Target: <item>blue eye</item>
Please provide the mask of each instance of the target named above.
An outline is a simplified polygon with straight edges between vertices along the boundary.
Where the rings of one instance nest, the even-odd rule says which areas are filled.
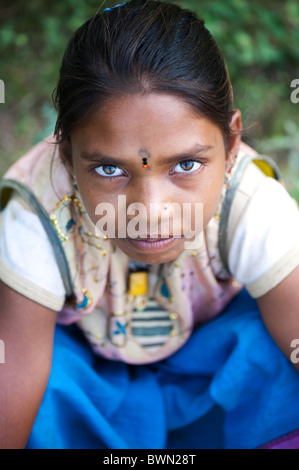
[[[108,165],[101,165],[97,167],[96,166],[95,170],[98,175],[105,177],[112,177],[119,176],[122,174],[122,170],[116,166]]]
[[[174,171],[178,173],[188,173],[186,172],[192,173],[199,169],[202,165],[203,164],[197,161],[191,160],[189,161],[185,161],[181,162],[175,166]]]

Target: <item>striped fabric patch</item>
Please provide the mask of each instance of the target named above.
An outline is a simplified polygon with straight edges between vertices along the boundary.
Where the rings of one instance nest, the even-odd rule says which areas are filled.
[[[169,316],[169,312],[160,307],[154,299],[150,299],[146,308],[142,311],[134,311],[132,316],[131,325],[131,331],[136,341],[150,352],[155,352],[160,347],[164,345],[173,329],[173,323]]]

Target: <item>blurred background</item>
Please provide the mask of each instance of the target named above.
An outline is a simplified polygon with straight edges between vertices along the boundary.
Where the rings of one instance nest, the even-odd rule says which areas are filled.
[[[296,89],[291,87],[291,83],[298,78],[297,100],[299,101],[299,0],[173,0],[177,4],[195,11],[203,18],[225,56],[234,90],[235,106],[242,111],[245,132],[244,140],[261,153],[271,155],[281,168],[288,190],[299,202],[299,103],[292,102],[291,94],[296,97]],[[5,84],[5,103],[0,103],[0,177],[5,172],[8,166],[39,140],[52,132],[56,115],[52,101],[52,92],[56,85],[59,67],[67,41],[75,30],[99,9],[113,6],[120,1],[82,0],[54,0],[50,3],[37,0],[1,0],[0,11],[0,78]]]

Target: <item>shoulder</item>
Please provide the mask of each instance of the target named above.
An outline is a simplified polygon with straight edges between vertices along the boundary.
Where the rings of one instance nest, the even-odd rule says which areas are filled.
[[[259,155],[256,151],[245,144],[241,142],[241,146],[234,165],[228,179],[223,186],[222,199],[218,208],[219,228],[219,250],[222,261],[226,269],[228,269],[228,256],[231,240],[237,226],[240,222],[243,214],[247,206],[257,191],[264,182],[270,178],[282,182],[281,174],[275,162],[269,157]]]
[[[297,204],[290,196],[281,182],[272,177],[266,175],[251,163],[242,176],[230,202],[230,210],[226,227],[227,259],[229,269],[241,283],[246,285],[252,296],[259,297],[274,287],[286,277],[299,263],[299,245],[298,241],[299,225],[299,213]]]
[[[54,310],[59,311],[64,302],[65,296],[65,291],[61,276],[54,256],[52,246],[39,218],[20,197],[15,194],[10,200],[5,208],[1,213],[0,238],[0,278],[4,283],[28,298],[38,303]]]

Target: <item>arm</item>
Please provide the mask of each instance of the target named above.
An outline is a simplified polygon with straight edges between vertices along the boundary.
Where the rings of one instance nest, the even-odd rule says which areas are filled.
[[[299,266],[278,285],[266,294],[257,300],[260,311],[265,324],[269,332],[279,347],[289,360],[295,346],[291,346],[292,339],[299,339]],[[299,372],[299,363],[295,363],[294,365]]]
[[[24,448],[28,439],[46,387],[51,366],[53,338],[56,319],[56,313],[28,299],[0,282],[0,296],[1,300],[0,321],[0,339],[4,342],[5,352],[5,363],[0,363],[0,448],[6,449],[13,448]]]

